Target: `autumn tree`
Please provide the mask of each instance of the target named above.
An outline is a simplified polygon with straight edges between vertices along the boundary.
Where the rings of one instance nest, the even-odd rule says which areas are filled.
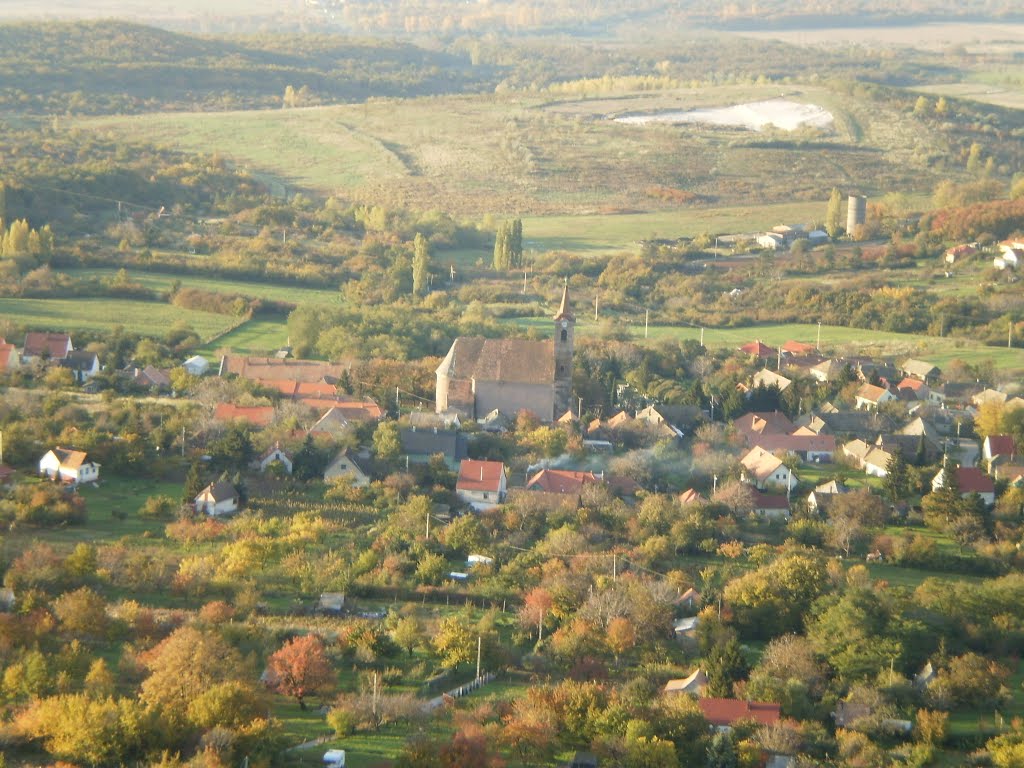
[[[627,617],[616,617],[609,622],[606,631],[606,642],[613,653],[617,664],[620,656],[634,647],[637,641],[636,632],[632,622]]]
[[[544,623],[549,614],[554,603],[554,599],[549,591],[542,587],[536,587],[525,596],[519,612],[520,623],[525,626],[536,626],[538,634],[537,642],[543,641],[543,631]]]
[[[412,616],[407,616],[399,620],[392,631],[392,638],[397,645],[407,650],[408,655],[411,657],[414,649],[420,643],[423,632],[422,627],[417,619]]]
[[[841,233],[842,219],[842,197],[838,188],[833,187],[829,198],[826,216],[826,222],[825,227],[828,234],[831,238],[835,238]]]
[[[426,239],[421,233],[417,233],[414,240],[414,253],[412,261],[413,287],[413,294],[418,297],[425,295],[427,291],[430,259],[429,245]]]
[[[268,667],[271,681],[270,686],[280,694],[296,698],[301,709],[306,710],[305,697],[328,692],[333,687],[335,676],[321,640],[315,635],[305,635],[293,639],[287,642],[268,659]]]
[[[148,730],[147,716],[139,702],[131,699],[94,698],[86,694],[70,694],[38,700],[17,718],[16,729],[32,738],[41,739],[47,752],[60,759],[93,765],[125,764],[140,749]]]
[[[443,666],[448,669],[454,669],[461,664],[467,663],[473,658],[474,640],[465,622],[458,615],[449,615],[442,620],[432,642],[435,650]]]

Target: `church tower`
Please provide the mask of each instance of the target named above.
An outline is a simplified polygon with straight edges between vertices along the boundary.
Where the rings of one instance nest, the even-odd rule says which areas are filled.
[[[558,420],[571,406],[575,317],[572,312],[568,291],[568,284],[566,279],[559,307],[553,319],[555,324],[554,349],[554,409],[553,418]]]

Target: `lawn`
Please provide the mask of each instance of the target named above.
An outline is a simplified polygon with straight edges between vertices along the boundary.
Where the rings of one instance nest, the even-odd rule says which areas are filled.
[[[209,338],[228,329],[236,318],[215,313],[181,308],[168,304],[137,300],[100,298],[54,299],[0,298],[0,316],[14,324],[37,330],[80,332],[107,332],[119,326],[130,332],[148,336],[163,337],[172,326],[181,323],[193,328],[202,338]]]
[[[197,350],[197,354],[216,357],[219,350],[228,349],[239,354],[258,356],[268,356],[286,345],[288,340],[287,320],[285,316],[275,317],[261,316],[244,323],[239,327],[216,339],[211,343]]]
[[[99,486],[84,485],[78,491],[86,500],[87,519],[84,525],[65,526],[45,531],[45,540],[52,544],[69,548],[80,542],[98,542],[109,543],[130,538],[138,539],[162,536],[167,520],[148,520],[140,517],[137,513],[151,495],[165,495],[178,499],[182,492],[181,484],[147,479],[115,477],[101,474]],[[38,529],[20,528],[9,534],[7,540],[11,549],[20,549],[44,536]]]

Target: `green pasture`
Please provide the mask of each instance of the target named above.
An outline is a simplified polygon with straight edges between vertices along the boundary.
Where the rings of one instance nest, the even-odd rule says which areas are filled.
[[[262,317],[247,321],[240,326],[197,350],[197,354],[216,356],[218,350],[229,349],[238,354],[257,356],[267,356],[287,345],[288,335],[285,317]]]
[[[956,359],[973,364],[991,360],[998,369],[1024,370],[1024,349],[987,346],[963,339],[940,338],[918,334],[909,334],[821,325],[821,350],[827,354],[852,354],[906,356],[920,357],[941,367]],[[789,340],[816,343],[818,326],[814,324],[785,323],[729,328],[704,328],[704,344],[709,347],[737,347],[755,340],[777,346]],[[645,336],[644,314],[640,312],[634,316],[617,318],[616,327],[624,329],[637,340],[652,345],[662,341],[701,340],[701,328],[657,325],[654,316]],[[549,331],[550,321],[545,318],[511,318],[504,322],[545,332]],[[577,335],[584,339],[599,336],[602,327],[590,321],[581,319],[577,324]]]
[[[129,332],[148,336],[163,337],[172,326],[180,323],[190,326],[203,338],[214,336],[230,327],[235,318],[215,313],[181,308],[162,303],[127,299],[95,298],[53,299],[14,298],[0,298],[0,317],[14,325],[22,325],[32,330],[107,332],[119,325]]]
[[[111,543],[129,538],[134,540],[162,537],[167,520],[152,520],[139,517],[138,512],[150,496],[164,495],[179,499],[182,492],[182,484],[139,478],[127,478],[105,475],[101,469],[99,485],[82,485],[78,491],[85,499],[87,516],[85,524],[44,529],[20,528],[11,532],[6,538],[8,548],[19,549],[43,537],[49,543],[69,549],[80,542]]]
[[[361,104],[223,113],[167,113],[76,118],[75,127],[184,151],[220,155],[252,175],[361,202],[420,210],[445,210],[459,216],[502,215],[599,217],[681,209],[694,217],[680,225],[679,234],[707,231],[750,231],[783,221],[823,218],[829,189],[834,186],[855,186],[872,195],[890,191],[913,192],[933,188],[938,176],[911,160],[915,147],[932,139],[912,117],[819,85],[787,90],[787,98],[823,105],[835,114],[835,126],[824,132],[769,133],[699,126],[630,126],[607,119],[612,114],[671,106],[726,105],[780,97],[780,86],[771,84],[603,94],[597,99],[575,95],[517,92],[494,94],[371,100]],[[746,211],[796,200],[808,202],[751,221]],[[652,221],[629,229],[628,238],[650,237]],[[708,211],[721,207],[733,209],[721,218]],[[575,225],[556,234],[570,238]],[[663,231],[667,234],[677,229],[672,220]],[[817,200],[817,213],[807,212]]]
[[[169,291],[175,283],[188,288],[196,288],[221,293],[242,295],[247,297],[293,303],[341,304],[343,300],[340,292],[335,290],[295,286],[278,283],[226,279],[186,273],[174,274],[127,270],[129,280],[155,291]],[[80,279],[112,280],[120,270],[113,268],[83,268],[62,270],[69,276]]]

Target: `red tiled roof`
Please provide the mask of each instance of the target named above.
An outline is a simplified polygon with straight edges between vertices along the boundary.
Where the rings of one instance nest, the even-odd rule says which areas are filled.
[[[995,456],[1013,456],[1016,452],[1015,443],[1013,437],[1009,435],[991,435],[986,438],[989,446],[990,455]]]
[[[369,399],[365,400],[304,397],[298,400],[311,408],[325,411],[333,409],[350,421],[366,422],[379,420],[385,414],[377,403]]]
[[[869,384],[863,384],[857,392],[857,396],[865,400],[877,403],[882,396],[888,391],[887,389]]]
[[[764,344],[759,340],[744,345],[739,348],[740,351],[760,358],[769,358],[774,357],[778,354],[775,349]]]
[[[5,371],[8,367],[9,362],[16,359],[17,351],[15,345],[6,343],[1,337],[0,339],[0,372]]]
[[[500,492],[501,478],[504,473],[504,463],[496,461],[472,460],[467,459],[460,462],[460,469],[456,489],[466,491],[479,491]]]
[[[772,453],[779,451],[799,453],[805,452],[834,453],[836,446],[836,441],[834,435],[802,434],[781,435],[775,434],[752,436],[748,442],[753,447],[760,447]]]
[[[297,399],[301,397],[325,397],[332,398],[336,395],[337,389],[336,385],[324,381],[312,382],[299,381],[287,379],[262,379],[256,379],[259,385],[266,388],[278,390],[283,396],[293,399]]]
[[[785,495],[770,494],[762,493],[756,489],[752,489],[753,505],[755,509],[768,509],[789,510],[790,506],[789,501]]]
[[[597,483],[601,482],[601,478],[592,472],[585,472],[550,469],[542,469],[529,479],[526,486],[527,490],[538,490],[550,493],[564,494],[579,493],[585,484]]]
[[[254,425],[262,427],[269,425],[274,418],[274,408],[270,406],[239,406],[228,403],[217,404],[214,414],[214,419],[218,421],[225,421],[242,420]]]
[[[971,493],[994,493],[994,483],[992,478],[982,472],[982,470],[976,467],[957,467],[957,482],[959,489],[962,494]]]
[[[754,412],[745,414],[733,420],[733,425],[736,430],[746,435],[748,443],[757,435],[775,434],[782,435],[790,434],[796,427],[785,414],[778,412]]]
[[[780,704],[752,702],[742,700],[715,698],[704,698],[697,701],[705,719],[711,724],[717,726],[729,726],[741,720],[752,720],[763,725],[768,725],[776,723],[780,720]]]
[[[31,357],[39,357],[45,349],[51,359],[63,359],[72,345],[69,334],[34,332],[30,332],[25,335],[24,354]]]
[[[815,352],[816,348],[813,344],[805,343],[791,340],[786,342],[782,346],[782,351],[792,355],[807,355]]]
[[[926,386],[922,380],[906,377],[897,384],[897,389],[909,389],[916,392]]]

